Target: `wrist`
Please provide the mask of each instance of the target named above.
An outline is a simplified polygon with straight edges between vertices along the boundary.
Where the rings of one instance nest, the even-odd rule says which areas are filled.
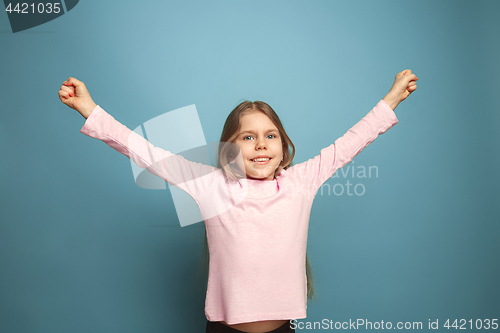
[[[81,115],[86,119],[88,118],[97,105],[92,100],[91,102],[84,106],[80,112]]]
[[[396,97],[390,92],[382,99],[394,110],[398,106],[401,101],[401,100]]]

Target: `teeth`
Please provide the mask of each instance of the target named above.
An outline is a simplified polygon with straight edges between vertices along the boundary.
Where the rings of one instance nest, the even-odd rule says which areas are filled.
[[[257,159],[253,159],[253,161],[258,162],[264,161],[268,161],[270,159],[268,158],[255,158]]]

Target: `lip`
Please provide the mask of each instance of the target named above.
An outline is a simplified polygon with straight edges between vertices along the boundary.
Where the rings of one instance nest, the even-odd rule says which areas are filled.
[[[271,157],[264,155],[261,155],[257,156],[251,159],[251,162],[254,163],[258,164],[259,165],[264,165],[270,162],[272,159]],[[268,160],[267,161],[263,161],[257,162],[253,160],[258,158],[268,158]]]
[[[266,155],[259,155],[255,157],[251,159],[251,160],[259,158],[267,158],[271,159],[271,157]]]

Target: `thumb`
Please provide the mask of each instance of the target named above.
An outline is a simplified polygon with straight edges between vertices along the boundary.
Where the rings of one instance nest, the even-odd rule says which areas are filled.
[[[403,71],[399,73],[399,75],[404,76],[404,75],[408,75],[412,74],[412,71],[409,69],[405,70],[403,70]]]
[[[414,74],[413,74],[411,70],[405,70],[399,73],[398,73],[397,77],[401,80],[407,84],[412,81],[417,81],[418,79],[418,77]]]

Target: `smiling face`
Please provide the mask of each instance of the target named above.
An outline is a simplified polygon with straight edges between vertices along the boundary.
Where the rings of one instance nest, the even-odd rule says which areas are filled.
[[[248,178],[264,180],[273,180],[275,171],[278,167],[283,157],[283,153],[282,140],[278,129],[267,115],[259,111],[253,111],[243,114],[240,118],[240,128],[234,143],[238,145],[241,151],[243,163],[238,159],[238,166],[245,171]]]

